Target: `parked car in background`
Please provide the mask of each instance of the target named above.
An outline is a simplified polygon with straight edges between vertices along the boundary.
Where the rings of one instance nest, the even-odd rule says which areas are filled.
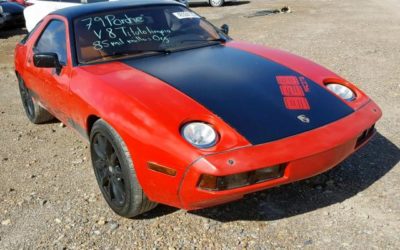
[[[1,6],[0,7],[0,28],[2,28],[2,27],[5,22],[5,18],[3,14],[3,10]]]
[[[223,6],[226,2],[235,2],[239,0],[187,0],[189,4],[192,3],[201,3],[208,2],[211,6],[215,7],[219,7]]]
[[[29,5],[33,5],[26,8],[24,12],[24,16],[26,21],[26,27],[29,33],[35,26],[38,22],[51,12],[64,8],[82,4],[97,3],[95,2],[119,1],[117,0],[27,0]],[[175,0],[187,6],[188,6],[188,0]],[[23,0],[17,0],[20,1],[25,1]],[[133,1],[135,0],[130,0]]]
[[[12,2],[8,2],[4,0],[0,0],[0,28],[13,27],[23,27],[25,24],[24,16],[23,15],[23,11],[25,7],[17,3]]]
[[[33,5],[28,7],[24,9],[24,15],[26,22],[26,27],[29,32],[35,27],[37,23],[50,13],[59,9],[60,9],[77,5],[90,3],[101,2],[105,2],[110,0],[53,0],[28,0],[28,4],[29,3]]]
[[[33,4],[30,3],[26,0],[7,0],[10,2],[14,2],[22,5],[26,7]]]
[[[186,6],[188,6],[189,5],[188,0],[176,0],[176,1],[181,3],[185,5]]]

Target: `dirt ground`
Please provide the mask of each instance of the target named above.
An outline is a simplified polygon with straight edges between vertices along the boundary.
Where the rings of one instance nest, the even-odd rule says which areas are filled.
[[[44,248],[69,249],[165,249],[197,248],[215,249],[396,249],[400,248],[400,70],[400,2],[396,0],[319,0],[291,0],[281,1],[253,0],[216,9],[198,4],[192,8],[218,25],[228,22],[233,38],[283,49],[316,61],[357,84],[381,106],[384,116],[377,125],[378,133],[369,144],[332,171],[315,178],[249,195],[243,200],[213,208],[190,212],[162,206],[136,219],[125,219],[117,216],[108,208],[99,191],[91,167],[87,144],[81,141],[74,132],[55,123],[38,126],[30,124],[24,114],[20,100],[13,68],[13,50],[15,45],[23,36],[24,30],[0,31],[0,228],[0,249],[21,249]],[[247,18],[256,11],[284,6],[290,6],[293,13]]]

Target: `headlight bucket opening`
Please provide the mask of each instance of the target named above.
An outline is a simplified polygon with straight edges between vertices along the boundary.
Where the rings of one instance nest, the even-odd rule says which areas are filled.
[[[191,121],[186,123],[181,127],[180,132],[182,137],[189,143],[195,147],[201,149],[206,149],[214,147],[218,142],[220,137],[217,131],[214,126],[206,122],[200,121]]]

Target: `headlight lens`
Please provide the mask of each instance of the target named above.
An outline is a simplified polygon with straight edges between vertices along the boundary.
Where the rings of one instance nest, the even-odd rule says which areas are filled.
[[[351,101],[355,99],[355,93],[349,88],[343,85],[335,83],[329,83],[325,86],[331,91],[343,99],[347,101]]]
[[[181,132],[182,136],[190,143],[194,146],[200,148],[208,148],[213,146],[217,143],[218,136],[216,132],[213,128],[213,127],[208,124],[201,122],[192,122],[187,124],[186,124],[182,127]]]

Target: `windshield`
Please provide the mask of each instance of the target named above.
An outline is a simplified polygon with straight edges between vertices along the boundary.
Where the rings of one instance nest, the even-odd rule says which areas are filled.
[[[111,60],[116,58],[167,52],[188,48],[204,46],[218,42],[221,38],[216,30],[213,26],[193,12],[182,6],[173,6],[152,6],[128,9],[95,14],[79,18],[74,21],[75,31],[75,39],[78,59],[79,63],[85,63]]]

